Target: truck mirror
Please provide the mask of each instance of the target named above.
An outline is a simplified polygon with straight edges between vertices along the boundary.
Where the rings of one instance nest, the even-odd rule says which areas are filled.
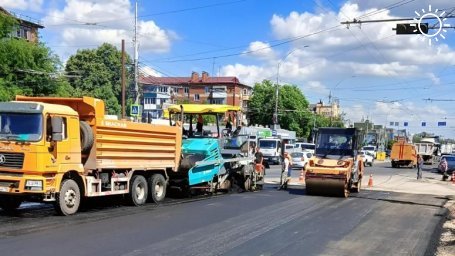
[[[62,141],[63,139],[63,118],[61,117],[51,117],[52,132],[52,136],[51,140],[54,141]]]

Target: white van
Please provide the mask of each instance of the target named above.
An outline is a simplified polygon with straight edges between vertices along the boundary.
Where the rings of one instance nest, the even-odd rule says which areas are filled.
[[[313,154],[315,153],[315,144],[313,143],[299,143],[301,148],[302,148],[302,151],[309,152]]]

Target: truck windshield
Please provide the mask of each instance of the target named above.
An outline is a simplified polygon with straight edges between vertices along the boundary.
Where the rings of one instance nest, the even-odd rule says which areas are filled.
[[[315,149],[315,144],[303,144],[301,145],[302,149],[306,149],[313,150]]]
[[[28,141],[38,141],[41,139],[43,127],[42,118],[42,114],[30,114],[8,113],[0,113],[0,140],[5,140]]]
[[[265,148],[265,149],[267,148],[271,149],[269,148],[276,148],[277,142],[278,141],[264,140],[260,140],[259,143],[259,147],[261,148]]]

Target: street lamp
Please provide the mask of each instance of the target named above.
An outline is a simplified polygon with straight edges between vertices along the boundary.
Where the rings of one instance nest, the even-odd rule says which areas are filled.
[[[297,48],[290,51],[281,59],[280,60],[277,65],[277,76],[276,80],[275,99],[275,110],[273,115],[273,119],[274,129],[277,129],[278,121],[278,105],[279,87],[279,70],[282,62],[295,51],[300,49],[301,48]],[[303,48],[309,47],[308,45],[304,45]]]

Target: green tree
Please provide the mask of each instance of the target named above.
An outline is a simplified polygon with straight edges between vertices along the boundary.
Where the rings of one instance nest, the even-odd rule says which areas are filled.
[[[120,104],[122,95],[121,94],[121,52],[117,48],[110,44],[105,43],[96,49],[89,49],[79,50],[76,54],[71,56],[67,62],[65,70],[68,74],[74,74],[75,76],[69,79],[71,86],[75,88],[75,96],[90,96],[102,99],[104,100],[109,114],[120,114],[121,110]],[[128,55],[126,55],[126,63],[132,63]],[[131,74],[131,70],[127,69],[127,78]],[[132,101],[129,101],[129,106]]]
[[[13,17],[4,13],[0,12],[0,37],[1,39],[10,37],[10,34],[16,29],[18,25],[18,21]]]
[[[21,94],[32,96],[63,96],[71,94],[71,88],[64,77],[58,75],[61,65],[58,57],[54,54],[43,44],[32,43],[20,38],[13,38],[9,36],[12,31],[15,27],[15,18],[13,22],[10,16],[0,15],[0,101],[6,101],[14,99],[14,95]]]
[[[278,122],[282,128],[295,131],[298,137],[307,137],[310,133],[312,126],[312,116],[308,108],[309,103],[299,88],[294,85],[284,85],[279,87],[278,114]],[[249,116],[251,124],[267,125],[271,125],[275,106],[275,90],[277,85],[274,85],[270,80],[265,80],[261,83],[254,84],[253,95],[249,103]]]

